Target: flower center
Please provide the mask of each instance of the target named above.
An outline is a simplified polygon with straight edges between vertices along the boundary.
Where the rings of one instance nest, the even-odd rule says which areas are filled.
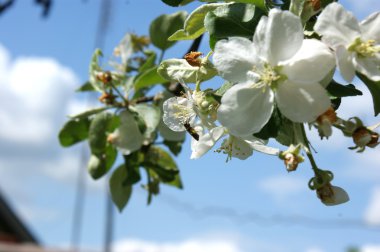
[[[366,57],[371,57],[375,56],[375,54],[380,52],[380,46],[375,44],[376,41],[374,40],[363,41],[359,38],[356,38],[354,42],[348,47],[348,51],[352,52],[356,52],[359,56]]]
[[[192,116],[193,116],[194,112],[190,107],[178,104],[173,104],[173,109],[174,111],[173,116],[179,120],[182,124],[188,123],[188,122]]]
[[[237,142],[234,136],[230,136],[229,138],[224,140],[220,148],[219,148],[214,152],[220,153],[227,154],[226,162],[230,161],[232,158],[232,156],[237,156],[235,157],[244,156],[248,153],[246,153],[244,152]]]
[[[277,68],[279,67],[273,67],[267,63],[265,63],[262,69],[258,69],[255,65],[252,71],[254,72],[258,81],[254,86],[257,88],[262,88],[264,93],[266,89],[268,87],[274,90],[275,89],[277,88],[279,82],[284,79],[285,76],[280,75],[278,70]]]

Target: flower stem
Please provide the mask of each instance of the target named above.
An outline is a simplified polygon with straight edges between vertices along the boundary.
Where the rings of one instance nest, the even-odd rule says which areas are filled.
[[[318,174],[320,170],[317,165],[310,148],[310,143],[307,137],[304,125],[302,123],[301,125],[302,135],[304,144],[304,148],[307,156],[309,160],[313,170],[316,176]]]
[[[161,51],[158,63],[161,63],[163,59],[165,52],[165,50],[161,50]]]
[[[120,91],[120,90],[111,83],[109,84],[112,88],[122,99],[127,106],[129,103],[128,101]]]

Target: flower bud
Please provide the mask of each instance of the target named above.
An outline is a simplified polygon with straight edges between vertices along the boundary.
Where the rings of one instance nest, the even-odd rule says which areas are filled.
[[[98,99],[101,103],[103,103],[107,105],[111,105],[114,104],[116,97],[115,95],[104,92]]]
[[[329,109],[319,116],[316,120],[318,127],[319,134],[321,138],[325,137],[327,138],[332,135],[332,124],[334,124],[338,119],[337,115],[335,111],[331,106]]]
[[[324,204],[328,206],[331,206],[345,203],[349,201],[349,197],[346,191],[343,189],[339,187],[331,185],[332,184],[328,182],[323,186],[317,189],[316,192],[318,197],[322,202]]]
[[[369,128],[363,127],[358,127],[354,132],[352,136],[353,138],[354,143],[360,148],[363,148],[367,146],[370,147],[374,148],[375,147],[379,144],[378,140],[379,138],[379,134],[368,129]]]
[[[285,165],[288,172],[295,171],[297,168],[299,163],[302,163],[304,160],[304,158],[301,154],[300,156],[301,145],[299,144],[296,146],[292,145],[285,151],[280,153],[279,156],[280,159],[284,160]]]
[[[108,84],[112,81],[112,77],[111,72],[107,71],[105,72],[100,72],[96,74],[96,76],[97,80],[101,81],[104,84]]]

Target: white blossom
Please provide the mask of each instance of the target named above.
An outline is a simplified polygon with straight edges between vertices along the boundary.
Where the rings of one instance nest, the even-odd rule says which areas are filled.
[[[325,90],[319,83],[334,67],[334,57],[327,46],[318,40],[310,39],[303,39],[303,30],[300,18],[287,11],[280,11],[272,8],[268,17],[262,17],[256,29],[253,42],[245,38],[239,38],[235,37],[217,42],[215,49],[214,60],[215,65],[222,77],[236,84],[223,95],[217,116],[221,124],[229,129],[231,134],[241,137],[245,137],[260,131],[270,118],[275,104],[276,103],[282,114],[291,120],[297,122],[312,122],[330,106],[330,100]]]
[[[322,41],[335,50],[337,64],[342,76],[346,81],[351,82],[355,75],[355,70],[363,74],[373,81],[380,81],[380,12],[374,13],[359,23],[352,13],[345,10],[342,5],[335,3],[331,3],[325,8],[319,16],[313,29],[322,36]]]

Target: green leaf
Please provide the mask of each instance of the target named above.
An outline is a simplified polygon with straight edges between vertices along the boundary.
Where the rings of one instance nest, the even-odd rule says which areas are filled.
[[[255,31],[257,25],[260,19],[265,13],[254,5],[238,3],[234,4],[224,5],[217,8],[213,11],[207,13],[204,23],[207,31],[208,31],[213,41],[213,43],[217,40],[224,39],[235,36],[244,37],[251,39]]]
[[[101,107],[99,108],[91,109],[75,115],[70,115],[68,116],[72,119],[77,119],[88,118],[88,117],[93,115],[104,111],[108,109],[110,109],[110,107]]]
[[[194,1],[195,0],[160,0],[170,6],[175,7],[181,6],[185,5]]]
[[[198,80],[199,81],[205,81],[210,79],[214,77],[217,73],[217,72],[212,63],[208,61],[203,64],[199,67],[192,66],[184,59],[170,59],[162,62],[161,63],[158,69],[158,73],[164,78],[170,81],[177,81],[182,80],[187,83],[194,83]]]
[[[127,175],[123,181],[123,184],[127,186],[128,185],[132,185],[140,181],[141,177],[139,168],[141,165],[144,159],[144,154],[140,151],[136,151],[128,155],[124,155],[124,167],[127,171]]]
[[[127,171],[124,166],[125,165],[121,165],[114,171],[109,181],[110,191],[112,199],[115,204],[118,208],[120,212],[122,211],[127,204],[129,200],[132,193],[132,186],[128,185],[124,185],[123,181],[127,178]]]
[[[105,154],[99,156],[93,155],[91,155],[88,165],[88,171],[92,178],[94,179],[98,179],[100,178],[108,172],[111,168],[115,161],[117,156],[117,150],[110,145],[108,146],[107,146]]]
[[[216,90],[215,94],[218,95],[223,96],[225,92],[233,86],[233,84],[229,82],[225,82],[221,87]]]
[[[138,113],[138,114],[144,121],[146,126],[145,135],[148,137],[155,131],[160,121],[161,117],[161,113],[160,109],[156,106],[148,104],[138,104],[130,108],[134,110],[134,111]]]
[[[264,140],[268,140],[270,138],[276,138],[280,129],[282,126],[282,117],[277,108],[274,108],[273,112],[270,119],[266,125],[261,129],[261,131],[253,135],[256,137]]]
[[[151,41],[156,47],[162,50],[166,50],[176,43],[173,41],[168,41],[168,39],[173,33],[182,28],[186,17],[187,13],[182,11],[168,15],[162,15],[155,19],[151,24],[149,29]]]
[[[218,7],[227,4],[221,3],[210,3],[212,4],[208,4],[202,5],[193,11],[185,20],[183,29],[178,30],[174,34],[169,37],[169,41],[182,40],[190,40],[195,39],[201,35],[205,32],[204,21],[206,14],[210,11],[214,10]]]
[[[142,73],[155,66],[155,62],[157,57],[155,52],[153,51],[147,51],[143,53],[148,56],[147,57],[146,61],[140,67],[138,71],[141,73]]]
[[[380,81],[378,81],[376,82],[369,79],[365,76],[357,72],[356,74],[360,79],[368,88],[372,96],[374,108],[374,115],[377,116],[380,112]]]
[[[165,140],[164,139],[163,144],[168,147],[171,152],[176,156],[181,152],[182,148],[183,141],[169,141]]]
[[[80,119],[74,119],[67,121],[61,130],[60,129],[59,135],[59,139],[61,146],[66,147],[68,147],[86,139],[87,139],[89,130],[90,122],[87,118],[82,118]]]
[[[356,89],[354,85],[353,84],[343,85],[336,82],[337,81],[332,80],[328,86],[326,88],[329,93],[332,97],[337,98],[351,96],[355,96],[362,95],[362,93],[360,90]]]
[[[163,169],[167,170],[171,170],[178,171],[177,165],[176,164],[174,160],[169,153],[164,150],[160,148],[155,146],[151,146],[145,155],[144,161],[144,165],[145,164],[149,166],[157,166]]]
[[[99,65],[100,64],[99,59],[102,55],[103,56],[102,52],[100,49],[96,49],[94,53],[93,54],[90,64],[89,71],[89,77],[90,75],[89,81],[92,86],[93,86],[94,90],[100,91],[101,93],[104,89],[104,86],[102,82],[98,80],[96,76],[99,71],[100,73],[101,69]]]
[[[105,112],[96,114],[91,123],[89,130],[89,139],[88,139],[91,151],[91,153],[95,155],[100,156],[104,153],[106,149],[107,139],[107,133],[114,131],[119,124],[119,118],[112,114]]]
[[[75,90],[77,92],[85,92],[92,91],[96,91],[93,86],[88,80],[87,82],[85,82],[82,86]]]
[[[136,80],[134,84],[135,89],[139,89],[149,87],[153,85],[167,82],[167,80],[160,75],[159,75],[157,71],[158,67],[156,66],[154,66],[140,75]]]

